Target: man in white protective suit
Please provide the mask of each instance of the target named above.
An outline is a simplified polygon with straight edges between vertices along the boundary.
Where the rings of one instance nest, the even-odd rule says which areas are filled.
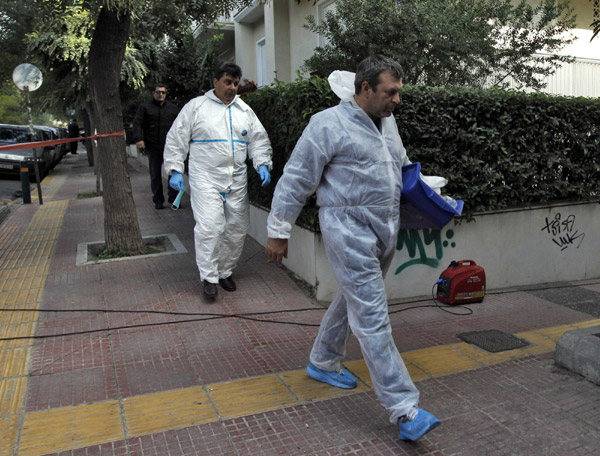
[[[400,101],[403,71],[398,63],[384,56],[376,55],[367,58],[359,64],[354,80],[354,86],[337,106],[325,110],[313,116],[294,149],[276,186],[268,222],[267,257],[278,262],[287,256],[288,241],[292,227],[307,197],[317,191],[320,226],[327,255],[338,283],[338,292],[324,315],[312,349],[306,371],[311,378],[337,387],[350,389],[357,386],[358,380],[341,365],[350,331],[357,337],[378,398],[390,415],[390,422],[398,427],[400,440],[417,440],[441,423],[434,415],[418,407],[419,394],[393,341],[383,278],[395,251],[399,226],[399,208],[402,185],[402,165],[409,163],[392,113]]]
[[[225,291],[236,291],[236,285],[231,275],[241,255],[249,224],[249,207],[247,191],[247,156],[251,159],[255,170],[259,173],[263,186],[270,182],[270,170],[272,166],[272,152],[267,133],[255,113],[236,93],[242,74],[240,67],[232,63],[222,63],[216,71],[213,80],[214,88],[202,96],[194,98],[183,107],[168,133],[164,153],[164,168],[170,176],[169,185],[176,190],[182,190],[184,186],[184,162],[189,152],[189,184],[191,192],[191,203],[195,221],[194,229],[196,260],[203,286],[203,294],[212,301],[217,295],[217,282]]]

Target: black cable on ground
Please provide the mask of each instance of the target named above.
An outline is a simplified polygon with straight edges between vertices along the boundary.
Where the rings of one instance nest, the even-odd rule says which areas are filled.
[[[0,342],[7,341],[33,339],[31,340],[79,335],[118,330],[192,322],[205,321],[228,318],[236,318],[256,322],[282,324],[300,326],[317,327],[321,324],[294,322],[282,320],[269,320],[255,317],[261,315],[266,315],[302,312],[327,309],[318,307],[283,310],[233,314],[182,312],[147,310],[118,310],[96,309],[32,309],[28,308],[14,309],[0,309],[0,312],[24,312],[69,313],[94,312],[111,313],[158,314],[178,316],[201,316],[206,318],[200,318],[162,322],[120,326],[73,332],[67,333],[0,338]],[[432,299],[434,304],[412,306],[388,312],[392,314],[415,309],[433,307],[454,315],[463,316],[471,315],[474,311],[464,305],[456,305],[440,304],[434,294],[435,283],[432,288]],[[489,294],[504,294],[519,291],[533,291],[541,289],[538,287],[534,288],[491,292],[485,292]],[[563,286],[548,287],[543,289],[555,289],[575,287],[580,285],[561,285]],[[430,298],[427,298],[410,302],[428,302]],[[448,309],[464,309],[465,312],[453,312]],[[403,305],[409,303],[394,303],[387,307]],[[584,285],[596,285],[600,282],[592,282]]]
[[[116,310],[94,309],[84,309],[80,310],[72,309],[30,309],[26,308],[22,309],[0,309],[0,311],[25,312],[66,313],[94,312],[111,313],[123,313],[156,314],[184,316],[202,316],[205,318],[199,318],[132,325],[128,325],[56,334],[25,336],[18,336],[6,338],[0,338],[0,341],[8,341],[32,339],[32,340],[88,334],[125,329],[130,329],[192,322],[205,321],[228,318],[236,318],[256,322],[280,324],[311,327],[319,327],[319,324],[286,321],[284,320],[270,320],[254,317],[258,315],[266,315],[286,313],[292,313],[327,309],[315,307],[311,308],[292,309],[286,310],[236,314],[202,313],[191,313],[181,312],[144,310],[140,311]],[[436,303],[435,305],[424,305],[408,307],[389,312],[391,314],[419,308],[430,307],[436,307],[449,312],[448,310]],[[472,313],[472,309],[467,309],[471,312],[463,314],[453,313],[457,315],[468,315]]]

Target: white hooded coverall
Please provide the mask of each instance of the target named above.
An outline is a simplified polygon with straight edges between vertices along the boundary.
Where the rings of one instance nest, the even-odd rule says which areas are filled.
[[[392,337],[383,277],[395,252],[399,227],[399,208],[402,185],[402,165],[409,163],[393,116],[381,119],[381,131],[353,99],[346,99],[337,106],[323,111],[313,116],[294,149],[276,188],[268,221],[268,236],[272,238],[289,238],[291,229],[307,198],[316,190],[320,225],[326,252],[339,286],[337,294],[324,316],[310,355],[310,362],[324,370],[336,372],[345,353],[346,343],[351,331],[358,339],[379,400],[390,413],[390,422],[396,424],[398,418],[405,415],[412,420],[416,415],[419,396]]]
[[[272,169],[272,152],[267,133],[253,110],[237,95],[230,104],[226,105],[211,90],[204,95],[191,100],[183,107],[168,133],[164,153],[164,168],[169,175],[172,171],[184,172],[184,162],[189,152],[189,183],[191,194],[191,203],[195,221],[194,227],[196,260],[201,279],[213,283],[230,276],[238,261],[242,251],[249,224],[246,158],[250,158],[256,171],[262,164]]]

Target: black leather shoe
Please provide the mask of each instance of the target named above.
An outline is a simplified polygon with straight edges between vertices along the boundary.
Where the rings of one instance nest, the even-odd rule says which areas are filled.
[[[155,205],[155,209],[163,209],[163,207],[164,207],[162,202],[156,202]]]
[[[227,291],[232,292],[236,290],[236,286],[231,276],[230,277],[219,279],[219,283],[222,288]]]
[[[204,295],[208,298],[214,298],[217,296],[218,292],[216,285],[216,284],[204,280],[203,283],[203,291]]]

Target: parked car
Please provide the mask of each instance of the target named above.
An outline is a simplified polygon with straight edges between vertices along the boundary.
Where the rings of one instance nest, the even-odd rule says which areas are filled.
[[[0,151],[0,172],[8,174],[20,174],[20,165],[22,161],[33,163],[34,158],[34,148],[27,148],[25,149],[20,149]],[[28,126],[0,124],[0,145],[31,142],[30,130]],[[41,178],[48,174],[52,166],[53,154],[53,150],[48,147],[37,147],[35,150],[37,154],[38,167]],[[43,133],[39,130],[34,129],[33,141],[42,141],[44,137]],[[30,180],[35,181],[35,174],[32,170],[30,174]]]
[[[44,126],[34,125],[34,130],[39,130],[41,133],[44,141],[47,140],[55,140],[60,139],[59,133],[57,128]],[[53,146],[46,146],[51,152],[52,159],[51,166],[52,170],[60,161],[64,155],[61,150],[61,145],[55,145]]]
[[[59,137],[62,139],[67,139],[68,137],[68,131],[67,129],[62,127],[58,127],[57,129],[59,133]],[[60,149],[62,158],[63,157],[69,152],[69,144],[67,143],[62,143]]]

